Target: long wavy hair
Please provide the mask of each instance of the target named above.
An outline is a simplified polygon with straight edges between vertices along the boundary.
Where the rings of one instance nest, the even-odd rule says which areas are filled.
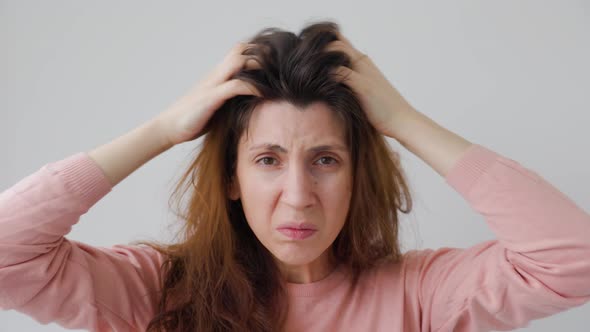
[[[256,85],[262,96],[236,96],[226,101],[214,114],[204,129],[200,150],[178,182],[171,198],[180,203],[189,194],[186,205],[177,211],[183,222],[173,244],[139,241],[159,251],[166,259],[162,267],[161,295],[156,315],[149,323],[147,331],[279,331],[283,329],[288,308],[285,283],[271,254],[256,237],[247,223],[240,200],[229,200],[229,187],[235,175],[238,141],[248,128],[249,119],[256,106],[266,101],[285,101],[303,108],[314,102],[323,102],[344,121],[348,148],[352,155],[353,183],[351,203],[343,228],[331,246],[333,257],[347,267],[354,287],[361,272],[385,262],[399,262],[402,258],[398,238],[398,210],[407,214],[413,207],[405,174],[400,166],[399,154],[393,151],[385,139],[369,122],[354,91],[330,72],[339,66],[351,67],[351,60],[344,52],[324,50],[327,44],[337,39],[338,24],[325,21],[307,25],[298,35],[278,28],[265,28],[247,42],[253,45],[242,53],[261,64],[257,69],[243,69],[233,76]]]

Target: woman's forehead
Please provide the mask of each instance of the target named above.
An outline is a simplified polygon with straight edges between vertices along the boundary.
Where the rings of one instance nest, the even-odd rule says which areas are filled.
[[[319,102],[311,104],[305,108],[299,108],[287,102],[265,103],[254,109],[248,124],[247,135],[242,135],[242,140],[247,146],[265,143],[288,144],[303,144],[307,145],[314,144],[346,145],[345,136],[345,128],[343,120],[331,109],[325,103]]]

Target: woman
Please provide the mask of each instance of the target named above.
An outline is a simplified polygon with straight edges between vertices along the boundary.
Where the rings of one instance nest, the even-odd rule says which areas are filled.
[[[54,321],[66,327],[105,331],[468,331],[507,330],[587,302],[590,297],[590,216],[533,171],[480,145],[474,144],[442,127],[412,107],[384,77],[369,57],[356,50],[332,22],[312,23],[298,35],[276,29],[265,29],[248,42],[237,45],[209,76],[157,117],[107,144],[47,165],[0,195],[0,306],[25,313],[44,323]],[[204,135],[202,149],[177,186],[177,194],[191,190],[178,243],[167,245],[144,242],[107,248],[93,247],[64,237],[82,214],[137,168],[167,149]],[[433,168],[484,217],[499,238],[466,249],[450,248],[415,250],[401,254],[397,237],[398,212],[409,213],[412,202],[397,153],[390,150],[384,136],[394,138]]]

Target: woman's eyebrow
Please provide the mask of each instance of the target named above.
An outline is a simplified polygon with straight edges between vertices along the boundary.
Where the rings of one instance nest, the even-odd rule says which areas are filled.
[[[288,151],[287,149],[277,144],[269,143],[263,143],[261,144],[254,145],[249,148],[249,152],[250,151],[261,149],[271,150],[276,152],[287,153]],[[308,151],[315,152],[323,151],[340,150],[347,153],[348,149],[346,147],[340,144],[335,144],[331,145],[327,144],[325,145],[321,145],[310,148]]]

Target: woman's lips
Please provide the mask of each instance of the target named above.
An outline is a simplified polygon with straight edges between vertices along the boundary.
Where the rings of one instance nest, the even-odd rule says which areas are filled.
[[[285,228],[279,228],[278,231],[290,238],[300,240],[302,240],[311,236],[316,233],[316,230],[310,229]]]
[[[292,221],[290,222],[286,222],[278,226],[277,229],[288,228],[296,229],[300,229],[317,230],[317,227],[312,223],[311,223],[303,221],[296,222]]]

